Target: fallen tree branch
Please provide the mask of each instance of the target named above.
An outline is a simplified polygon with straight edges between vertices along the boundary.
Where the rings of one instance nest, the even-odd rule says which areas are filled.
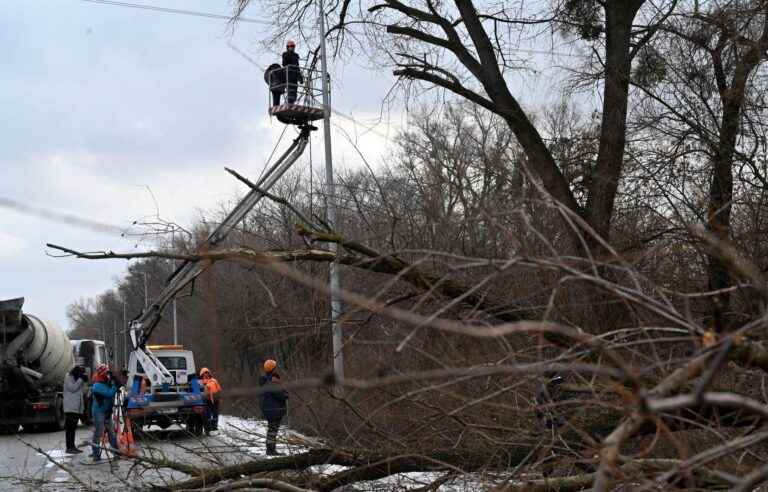
[[[267,460],[260,460],[213,469],[202,470],[195,478],[170,485],[156,486],[150,489],[156,491],[167,491],[197,489],[209,486],[225,480],[267,472],[286,470],[301,470],[312,466],[329,464],[345,466],[354,466],[359,463],[354,456],[348,453],[331,449],[316,449],[304,453]]]
[[[66,473],[70,476],[80,485],[87,491],[92,491],[95,489],[79,477],[70,469],[65,466],[54,459],[50,454],[46,452],[41,448],[23,440],[17,436],[17,440],[21,442],[21,443],[37,452],[43,456],[54,465]]]
[[[250,478],[226,484],[200,489],[199,492],[224,492],[241,489],[256,487],[274,490],[281,492],[312,492],[311,490],[298,487],[286,482],[269,478]]]

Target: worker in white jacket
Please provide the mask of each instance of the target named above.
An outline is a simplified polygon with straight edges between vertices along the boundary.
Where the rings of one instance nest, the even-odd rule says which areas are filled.
[[[66,453],[71,454],[81,453],[82,451],[75,446],[75,434],[78,421],[84,412],[83,392],[87,378],[84,368],[80,366],[76,366],[64,377],[63,392],[63,409],[65,416],[65,427]]]

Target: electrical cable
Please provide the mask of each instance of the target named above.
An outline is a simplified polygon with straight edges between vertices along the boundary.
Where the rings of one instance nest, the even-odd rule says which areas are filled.
[[[284,125],[283,131],[280,136],[266,162],[260,173],[258,178],[256,181],[257,183],[261,179],[265,171],[268,167],[286,131],[287,131],[288,125]],[[310,141],[311,144],[311,138]]]

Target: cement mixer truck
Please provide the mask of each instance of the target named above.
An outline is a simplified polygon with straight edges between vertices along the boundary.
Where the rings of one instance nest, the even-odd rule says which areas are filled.
[[[64,377],[74,366],[77,349],[83,344],[72,343],[64,331],[53,322],[44,320],[22,311],[24,298],[0,301],[0,433],[16,432],[21,424],[25,430],[61,430],[64,424],[62,385]],[[91,341],[91,346],[95,343],[104,346],[102,341]],[[95,363],[99,357],[91,357],[90,363]]]

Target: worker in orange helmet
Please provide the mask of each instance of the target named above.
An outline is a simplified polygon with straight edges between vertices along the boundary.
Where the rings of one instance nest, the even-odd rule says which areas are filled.
[[[218,423],[221,387],[218,381],[213,377],[211,371],[205,367],[200,370],[200,376],[204,390],[204,396],[207,408],[205,427],[205,431],[209,433],[218,429]]]
[[[266,442],[266,454],[269,456],[281,455],[277,452],[276,445],[277,435],[281,421],[285,416],[287,412],[286,400],[288,399],[288,393],[277,385],[281,382],[280,377],[276,370],[277,366],[277,362],[272,359],[268,359],[263,363],[264,374],[259,381],[259,385],[264,388],[260,396],[260,403],[263,417],[268,421],[268,428]]]
[[[113,401],[115,395],[119,388],[119,384],[115,380],[108,366],[104,364],[98,366],[92,379],[93,385],[91,389],[92,400],[91,406],[94,428],[92,439],[92,452],[90,456],[93,463],[101,461],[101,441],[105,431],[112,451],[116,451],[118,447],[115,431],[111,421]]]

